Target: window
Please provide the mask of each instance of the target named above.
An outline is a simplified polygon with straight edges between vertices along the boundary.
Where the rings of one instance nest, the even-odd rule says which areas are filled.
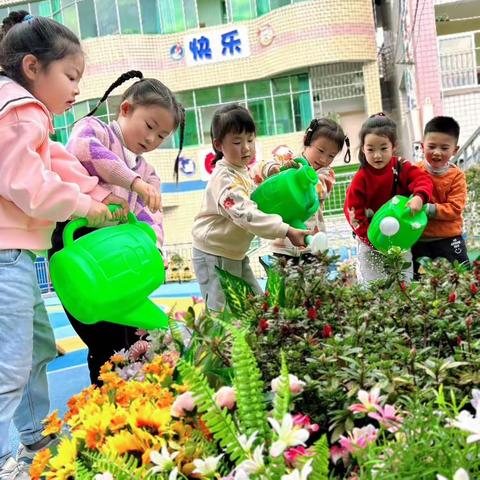
[[[168,33],[177,32],[185,30],[185,20],[183,10],[183,2],[175,0],[160,0],[159,5],[160,7],[161,19],[164,33]]]
[[[76,5],[76,3],[74,3],[70,0],[62,0],[61,5],[61,15],[63,19],[62,23],[71,30],[79,37],[78,19]]]
[[[184,12],[186,23],[186,28],[189,29],[198,27],[198,20],[197,15],[196,0],[183,0],[184,6]]]
[[[219,25],[227,23],[227,9],[225,0],[197,0],[198,15],[199,27],[205,27]]]
[[[251,19],[256,17],[256,6],[254,0],[230,0],[231,16],[232,21],[239,21]]]
[[[236,102],[240,101],[244,101],[245,97],[244,90],[244,86],[242,82],[238,84],[225,85],[220,87],[221,101],[223,103]]]
[[[276,134],[282,134],[289,133],[295,131],[294,127],[292,107],[291,99],[290,95],[284,95],[278,96],[273,98],[274,104]]]
[[[263,81],[255,81],[247,83],[247,98],[257,97],[270,96],[270,80],[265,80]]]
[[[83,0],[77,4],[79,17],[81,37],[83,39],[95,37],[98,35],[97,25],[95,15],[95,8],[93,0]]]
[[[161,33],[161,26],[160,21],[159,10],[157,0],[140,0],[140,4],[143,34],[152,34]]]
[[[278,8],[291,4],[291,0],[270,0],[270,3],[271,9],[275,9]]]
[[[185,113],[186,117],[185,118],[185,128],[184,145],[187,146],[198,145],[199,141],[197,132],[196,117],[195,111],[192,109],[188,109]]]
[[[124,34],[135,34],[141,32],[140,25],[140,21],[137,0],[117,0],[120,18],[121,32]]]
[[[52,15],[52,11],[51,4],[50,0],[43,0],[43,1],[32,3],[30,3],[30,11],[32,15],[37,16],[43,16],[48,17]]]
[[[247,107],[251,113],[255,121],[257,129],[257,136],[265,136],[274,135],[275,131],[273,117],[273,104],[271,98],[264,98],[266,99],[250,100],[249,99]]]
[[[440,61],[442,76],[442,86],[445,89],[476,85],[478,81],[476,67],[474,35],[469,33],[468,34],[448,37],[439,39],[439,45]]]
[[[175,94],[176,98],[184,107],[186,116],[185,127],[184,146],[211,145],[210,128],[214,112],[223,105],[235,102],[248,108],[255,120],[258,136],[267,136],[304,131],[313,116],[308,74],[302,73],[297,75],[254,82],[231,84],[191,91],[180,92]],[[55,125],[60,139],[66,139],[75,121],[83,117],[96,106],[98,99],[93,99],[77,104],[62,117],[55,117]],[[117,117],[122,96],[109,96],[107,101],[99,107],[95,115],[105,122],[110,122]],[[179,144],[179,130],[164,142],[160,148],[178,148]],[[272,91],[282,93],[272,94]]]
[[[95,0],[95,4],[97,13],[98,23],[98,27],[99,35],[102,36],[110,35],[119,33],[119,28],[115,0]]]
[[[216,105],[220,103],[218,94],[218,90],[217,86],[212,88],[207,88],[195,91],[196,103],[198,106],[205,105]]]

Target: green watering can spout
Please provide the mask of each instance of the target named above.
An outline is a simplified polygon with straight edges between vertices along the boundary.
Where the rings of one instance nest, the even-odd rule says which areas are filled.
[[[148,224],[138,221],[133,213],[129,213],[127,223],[101,228],[75,240],[73,235],[77,229],[87,225],[87,219],[76,219],[67,225],[63,234],[64,248],[53,255],[50,261],[50,273],[53,285],[64,307],[79,321],[89,324],[105,321],[146,329],[168,328],[168,316],[147,297],[164,282],[165,274],[163,259],[156,245],[156,234]],[[110,206],[111,211],[119,207]]]

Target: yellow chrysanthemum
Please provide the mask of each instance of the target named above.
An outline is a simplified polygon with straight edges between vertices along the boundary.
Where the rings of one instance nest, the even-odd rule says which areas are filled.
[[[119,432],[114,435],[107,438],[101,450],[103,452],[108,453],[119,454],[121,455],[130,452],[142,452],[148,448],[149,448],[149,445],[145,445],[144,442],[132,433],[124,430]]]
[[[64,437],[58,446],[56,455],[50,459],[49,466],[50,464],[50,471],[45,474],[46,478],[53,478],[56,480],[66,480],[71,477],[75,478],[76,468],[77,447],[75,439],[71,439],[67,437]]]

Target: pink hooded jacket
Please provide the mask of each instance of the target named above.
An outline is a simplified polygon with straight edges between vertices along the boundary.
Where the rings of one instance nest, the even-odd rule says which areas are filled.
[[[50,140],[49,134],[54,132],[50,114],[46,107],[24,88],[4,75],[0,78],[0,249],[16,249],[43,250],[51,247],[51,235],[57,221],[64,221],[73,216],[85,216],[91,205],[91,198],[101,201],[111,192],[98,186],[98,178],[90,176],[81,163],[60,144]]]

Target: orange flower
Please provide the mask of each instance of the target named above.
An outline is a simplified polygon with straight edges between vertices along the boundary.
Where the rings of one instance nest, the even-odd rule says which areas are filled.
[[[47,466],[52,455],[49,449],[43,449],[35,456],[30,469],[30,475],[32,480],[39,480],[42,474]]]
[[[125,363],[127,359],[124,355],[118,353],[113,355],[110,358],[110,362],[114,364],[120,364]]]
[[[43,423],[46,425],[44,430],[43,433],[44,436],[47,436],[51,434],[56,434],[60,432],[63,424],[63,421],[59,418],[58,417],[58,410],[55,410],[52,414],[45,419]]]
[[[112,432],[115,432],[120,430],[126,426],[127,424],[127,418],[126,414],[122,412],[123,413],[117,413],[111,418],[109,427]]]
[[[86,446],[90,449],[95,450],[99,449],[105,440],[105,430],[100,426],[95,426],[97,427],[90,428],[86,430],[85,438],[85,442]]]

